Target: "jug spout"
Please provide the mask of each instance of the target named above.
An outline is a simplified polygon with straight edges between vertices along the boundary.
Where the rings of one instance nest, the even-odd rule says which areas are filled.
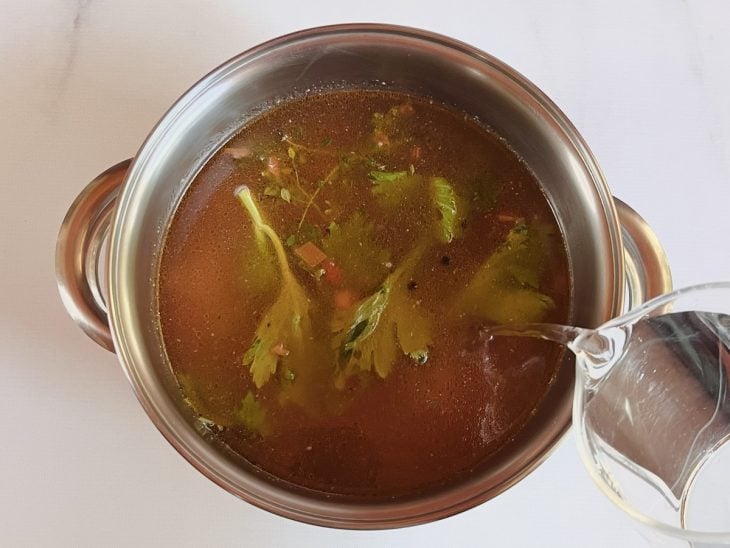
[[[572,340],[567,343],[568,348],[576,354],[579,370],[588,380],[595,381],[599,380],[608,373],[617,362],[624,351],[627,338],[626,327],[609,327],[597,330],[581,329]]]

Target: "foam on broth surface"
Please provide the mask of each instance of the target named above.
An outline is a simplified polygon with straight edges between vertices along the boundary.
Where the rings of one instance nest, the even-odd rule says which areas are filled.
[[[568,263],[560,232],[548,203],[530,171],[500,139],[464,115],[424,99],[383,91],[338,91],[314,95],[278,106],[250,123],[215,156],[195,179],[179,206],[168,231],[159,274],[159,313],[166,352],[185,397],[216,437],[247,460],[280,479],[315,490],[349,496],[396,497],[417,493],[458,479],[484,463],[524,426],[551,384],[562,357],[560,348],[546,341],[500,338],[485,346],[479,330],[487,323],[524,320],[566,323],[569,313],[570,287]],[[270,316],[281,296],[285,277],[271,238],[261,236],[235,192],[243,184],[249,189],[252,203],[281,242],[293,280],[306,299],[306,332],[297,339],[301,318],[293,318],[256,353],[251,351]],[[275,364],[273,374],[255,379],[251,371],[265,362]]]

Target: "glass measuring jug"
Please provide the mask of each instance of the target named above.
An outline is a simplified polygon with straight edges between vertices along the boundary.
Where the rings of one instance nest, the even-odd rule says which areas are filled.
[[[548,324],[538,324],[491,327],[487,330],[490,335],[534,336],[566,344],[576,355],[577,374],[573,408],[573,419],[580,455],[593,480],[612,501],[628,514],[660,533],[699,543],[730,543],[730,342],[730,281],[691,287],[658,297],[594,330]]]

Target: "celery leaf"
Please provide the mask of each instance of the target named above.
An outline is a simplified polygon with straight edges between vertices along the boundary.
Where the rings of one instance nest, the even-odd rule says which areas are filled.
[[[257,388],[262,387],[276,371],[282,352],[275,352],[274,348],[280,348],[288,353],[301,352],[303,345],[311,339],[310,303],[305,291],[291,272],[284,247],[278,235],[264,220],[248,187],[242,186],[235,193],[253,220],[256,238],[260,240],[268,239],[273,247],[280,271],[282,287],[276,300],[264,315],[256,331],[254,341],[243,357],[243,365],[249,366],[252,377]]]
[[[437,234],[440,241],[444,243],[450,243],[453,239],[461,237],[462,233],[462,223],[466,216],[466,210],[465,203],[455,192],[445,177],[432,177],[430,180],[430,189],[433,203],[438,211],[439,217],[439,222],[437,226]]]
[[[539,291],[540,279],[552,246],[552,226],[533,221],[529,226],[523,223],[516,225],[509,233],[506,239],[478,270],[456,302],[457,313],[475,316],[501,324],[508,323],[534,322],[542,320],[546,313],[555,307],[552,299]]]
[[[374,293],[362,300],[350,310],[339,313],[332,322],[332,329],[335,334],[335,345],[339,352],[339,362],[337,384],[341,386],[347,376],[362,371],[373,371],[383,379],[388,375],[398,355],[398,349],[418,363],[424,363],[427,358],[428,348],[431,343],[431,323],[420,304],[408,294],[407,281],[422,256],[423,247],[417,247]]]
[[[265,411],[252,392],[250,390],[243,399],[235,414],[236,419],[243,425],[245,429],[252,433],[256,433],[263,437],[267,436],[270,432],[271,428]]]

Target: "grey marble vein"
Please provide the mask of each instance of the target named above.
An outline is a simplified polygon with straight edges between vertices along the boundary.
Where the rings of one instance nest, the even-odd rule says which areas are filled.
[[[68,45],[63,63],[63,67],[56,89],[56,106],[60,103],[68,88],[69,82],[74,71],[78,55],[80,39],[81,39],[81,30],[86,20],[89,8],[91,4],[91,0],[77,0],[76,4],[68,41]],[[54,108],[53,111],[58,110]]]

